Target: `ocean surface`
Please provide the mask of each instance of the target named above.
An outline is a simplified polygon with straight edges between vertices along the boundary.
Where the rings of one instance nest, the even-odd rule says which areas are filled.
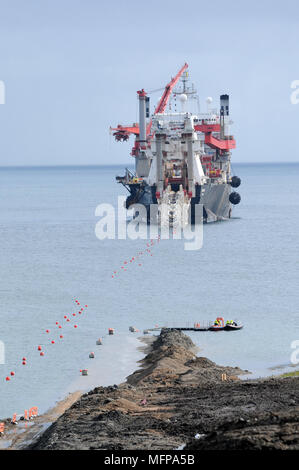
[[[223,365],[240,366],[258,376],[273,374],[271,367],[282,366],[280,371],[289,370],[292,341],[299,340],[298,299],[299,164],[234,165],[234,172],[243,179],[239,191],[242,197],[241,205],[234,207],[232,220],[204,226],[203,247],[197,251],[184,251],[184,240],[154,240],[153,245],[144,240],[99,240],[95,235],[95,227],[99,218],[95,216],[95,208],[102,203],[117,205],[117,196],[126,194],[125,188],[115,183],[115,175],[123,173],[124,167],[0,168],[0,252],[1,266],[0,303],[0,339],[5,347],[5,364],[0,364],[0,417],[11,416],[35,405],[43,412],[70,391],[117,383],[136,368],[136,361],[143,356],[138,349],[138,334],[129,333],[128,328],[133,325],[141,330],[159,325],[183,325],[214,320],[218,315],[228,319],[237,318],[246,325],[240,332],[198,332],[190,335],[200,348],[199,353]],[[89,368],[89,377],[81,377],[79,370]],[[115,336],[107,336],[108,327],[115,328]],[[103,337],[103,346],[95,346],[97,337]],[[9,382],[5,380],[11,371],[16,372]],[[96,359],[87,358],[91,351],[95,352]],[[42,357],[37,349],[39,345],[46,354]],[[26,357],[26,365],[22,365],[22,357]],[[83,306],[83,314],[78,313]]]

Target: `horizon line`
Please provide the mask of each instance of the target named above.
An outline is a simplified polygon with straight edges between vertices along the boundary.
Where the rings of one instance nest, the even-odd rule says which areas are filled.
[[[24,165],[0,165],[0,169],[16,168],[72,168],[77,167],[81,168],[92,167],[120,167],[118,166],[131,167],[135,165],[132,163],[128,164],[122,163],[115,163],[113,164],[52,164],[54,165],[49,164],[41,165],[42,164]],[[238,161],[231,164],[246,165],[282,165],[299,164],[299,161],[270,161],[248,162],[242,162]]]

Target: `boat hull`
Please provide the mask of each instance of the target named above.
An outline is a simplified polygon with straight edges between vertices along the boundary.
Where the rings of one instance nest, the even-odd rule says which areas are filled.
[[[237,326],[231,325],[226,325],[224,329],[227,331],[234,331],[239,330],[243,328],[243,325],[235,325]]]
[[[229,196],[231,192],[231,186],[226,183],[208,183],[206,184],[196,186],[196,196],[191,198],[191,223],[195,224],[195,208],[196,204],[203,204],[203,222],[206,223],[215,222],[231,218],[232,206],[229,200]],[[147,218],[150,222],[150,206],[157,203],[155,186],[144,185],[143,187],[135,188],[130,188],[131,193],[128,197],[126,203],[127,208],[134,204],[140,204],[144,206],[147,212]]]

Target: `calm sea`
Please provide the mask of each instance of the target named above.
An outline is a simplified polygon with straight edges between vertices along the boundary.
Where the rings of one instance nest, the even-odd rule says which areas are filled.
[[[1,236],[0,339],[5,345],[5,364],[0,366],[0,417],[6,417],[34,405],[43,411],[69,391],[95,385],[117,383],[136,368],[136,362],[142,355],[137,349],[137,336],[128,332],[130,324],[142,329],[165,324],[182,324],[214,320],[217,315],[226,319],[237,318],[246,325],[240,332],[192,333],[192,337],[201,349],[199,353],[221,364],[239,366],[259,375],[269,375],[273,366],[290,364],[291,342],[299,338],[298,309],[298,254],[299,164],[260,165],[234,165],[235,173],[242,178],[240,205],[234,208],[232,220],[204,226],[203,248],[198,251],[184,251],[184,241],[163,240],[147,253],[145,240],[98,240],[95,235],[95,209],[101,202],[117,204],[117,196],[126,190],[115,183],[115,175],[124,173],[121,167],[0,168],[0,232]],[[89,378],[80,377],[79,369],[89,368]],[[84,310],[80,317],[74,299],[78,299]],[[116,329],[116,335],[108,338],[107,330],[110,326]],[[95,340],[104,335],[103,346],[95,346]],[[45,356],[40,358],[37,345],[42,345]],[[92,350],[97,354],[94,362],[87,356]],[[140,260],[128,262],[142,250]],[[4,379],[12,371],[16,372],[9,382]],[[21,365],[23,356],[28,360],[26,366]]]

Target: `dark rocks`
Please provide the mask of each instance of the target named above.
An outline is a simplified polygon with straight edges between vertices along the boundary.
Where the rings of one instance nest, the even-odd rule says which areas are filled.
[[[143,366],[128,378],[128,382],[117,387],[98,387],[84,396],[71,407],[30,447],[34,449],[89,449],[130,450],[134,449],[169,450],[177,448],[183,443],[187,443],[186,450],[197,449],[299,449],[298,413],[299,409],[298,393],[299,377],[240,381],[237,376],[243,372],[239,368],[221,367],[204,357],[194,357],[194,345],[190,338],[181,332],[163,330],[152,346],[151,352],[141,361]],[[227,380],[222,381],[222,374],[227,375]],[[196,434],[201,438],[195,439]]]

